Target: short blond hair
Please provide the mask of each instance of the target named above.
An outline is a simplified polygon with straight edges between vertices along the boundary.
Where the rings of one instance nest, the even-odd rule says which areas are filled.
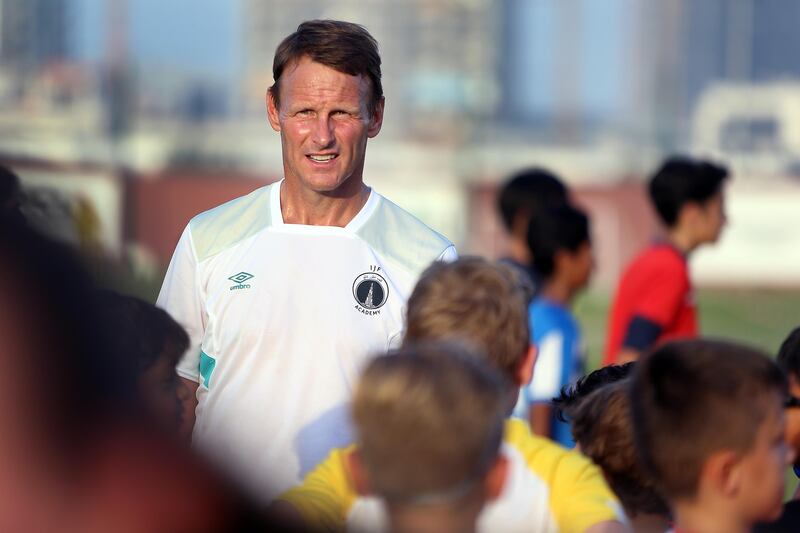
[[[407,324],[404,342],[415,342],[433,340],[462,339],[484,352],[490,363],[500,370],[512,383],[516,382],[516,371],[530,344],[530,336],[527,311],[532,289],[511,267],[477,257],[463,257],[451,263],[436,262],[423,272],[407,303]]]
[[[427,343],[406,347],[373,360],[364,371],[356,388],[353,403],[353,416],[360,443],[360,452],[373,492],[393,503],[428,503],[454,500],[463,495],[486,473],[498,455],[503,429],[506,384],[499,373],[465,346],[452,343]]]

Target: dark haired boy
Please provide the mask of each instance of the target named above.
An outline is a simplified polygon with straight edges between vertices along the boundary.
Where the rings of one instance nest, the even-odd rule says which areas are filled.
[[[574,445],[568,424],[554,416],[551,400],[566,385],[574,381],[583,374],[584,364],[580,328],[570,309],[575,295],[588,284],[593,265],[593,261],[588,218],[581,210],[568,205],[563,205],[539,213],[531,221],[528,234],[528,243],[533,255],[534,264],[542,279],[541,291],[529,307],[529,320],[532,333],[532,343],[537,347],[538,353],[535,371],[529,384],[521,389],[519,399],[514,411],[515,416],[528,419],[534,433],[548,437],[569,448]]]
[[[498,210],[509,239],[507,255],[502,261],[518,270],[528,277],[535,291],[540,288],[540,277],[534,265],[527,239],[528,229],[532,217],[540,210],[568,203],[569,191],[560,178],[545,169],[532,168],[523,170],[510,177],[500,190],[498,196]]]
[[[787,379],[789,392],[786,404],[786,417],[787,423],[786,440],[795,453],[794,474],[800,478],[800,466],[796,460],[800,454],[800,327],[793,330],[781,345],[777,358],[777,362]],[[757,533],[770,533],[791,532],[800,531],[800,502],[796,491],[794,499],[785,505],[780,519],[771,523],[760,524],[753,530]]]
[[[668,505],[659,494],[654,480],[642,466],[637,454],[631,422],[630,403],[628,391],[631,373],[635,363],[628,363],[624,365],[610,365],[595,371],[581,379],[572,387],[563,389],[559,398],[554,399],[561,415],[567,418],[570,423],[577,448],[599,466],[612,489],[620,499],[634,533],[662,533],[669,528],[670,514]]]
[[[705,340],[673,341],[655,350],[637,364],[631,388],[631,410],[635,440],[642,462],[656,481],[672,508],[676,532],[708,533],[723,532],[730,533],[749,532],[756,522],[775,519],[780,515],[784,486],[784,470],[792,461],[794,454],[784,439],[786,380],[780,370],[765,354],[734,343]]]
[[[175,367],[189,345],[189,337],[183,328],[163,310],[137,298],[106,290],[97,292],[95,297],[98,308],[103,313],[107,329],[102,334],[107,338],[112,352],[109,356],[114,357],[136,377],[138,397],[144,404],[145,409],[163,428],[182,433],[188,439],[190,428],[183,428],[185,418],[183,404],[179,395],[179,379]]]
[[[581,377],[573,383],[562,388],[558,396],[553,398],[552,402],[558,418],[566,422],[571,422],[578,407],[587,397],[597,390],[613,383],[624,380],[630,376],[634,367],[634,361],[621,365],[609,365],[593,371]]]
[[[777,356],[777,363],[784,373],[788,381],[789,399],[787,403],[787,440],[794,450],[796,454],[800,454],[800,327],[794,329],[784,341],[781,346]],[[800,465],[795,465],[794,469],[797,476],[800,477]]]
[[[667,160],[651,179],[649,185],[649,196],[660,220],[666,228],[665,238],[651,246],[631,262],[619,281],[610,316],[604,364],[622,363],[636,359],[651,347],[672,339],[697,337],[698,331],[695,302],[687,262],[688,255],[701,245],[716,242],[726,221],[724,209],[723,185],[728,175],[727,169],[707,162],[685,158],[673,158]]]

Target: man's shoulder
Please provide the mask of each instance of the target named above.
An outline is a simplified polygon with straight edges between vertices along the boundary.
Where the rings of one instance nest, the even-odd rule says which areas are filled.
[[[373,213],[355,233],[377,252],[413,273],[419,273],[432,262],[440,257],[450,248],[454,247],[453,243],[408,212],[379,194],[379,201]]]
[[[198,261],[198,263],[249,237],[270,226],[272,218],[270,207],[270,192],[274,184],[257,189],[246,195],[234,199],[197,215],[190,220],[189,227]]]

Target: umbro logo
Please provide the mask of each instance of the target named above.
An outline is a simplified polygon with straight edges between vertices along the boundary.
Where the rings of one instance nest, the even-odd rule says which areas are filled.
[[[244,283],[255,277],[251,274],[246,272],[240,272],[228,278],[231,281],[235,283],[235,285],[231,286],[229,290],[238,290],[251,288],[251,285]]]

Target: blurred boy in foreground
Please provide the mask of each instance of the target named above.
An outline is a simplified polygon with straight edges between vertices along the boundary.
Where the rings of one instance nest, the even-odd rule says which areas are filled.
[[[755,523],[777,518],[781,513],[785,470],[795,456],[784,439],[786,381],[779,368],[762,353],[740,345],[720,341],[696,340],[669,343],[651,353],[637,364],[631,389],[631,402],[634,432],[643,463],[656,481],[672,508],[676,532],[707,533],[748,533]]]
[[[454,532],[474,532],[476,519],[486,502],[497,497],[502,490],[507,470],[507,461],[500,453],[505,413],[505,387],[502,376],[479,357],[456,345],[439,343],[410,346],[373,360],[362,374],[354,394],[353,417],[360,446],[352,457],[353,472],[358,483],[380,497],[386,504],[391,531],[395,533]]]
[[[163,310],[137,298],[107,290],[97,292],[97,304],[104,314],[108,327],[105,333],[111,346],[109,355],[118,359],[119,364],[129,367],[132,375],[136,376],[136,386],[139,399],[147,411],[165,430],[182,435],[189,442],[191,428],[182,428],[186,418],[183,413],[183,404],[179,396],[179,381],[175,366],[189,346],[189,338],[184,329]]]

